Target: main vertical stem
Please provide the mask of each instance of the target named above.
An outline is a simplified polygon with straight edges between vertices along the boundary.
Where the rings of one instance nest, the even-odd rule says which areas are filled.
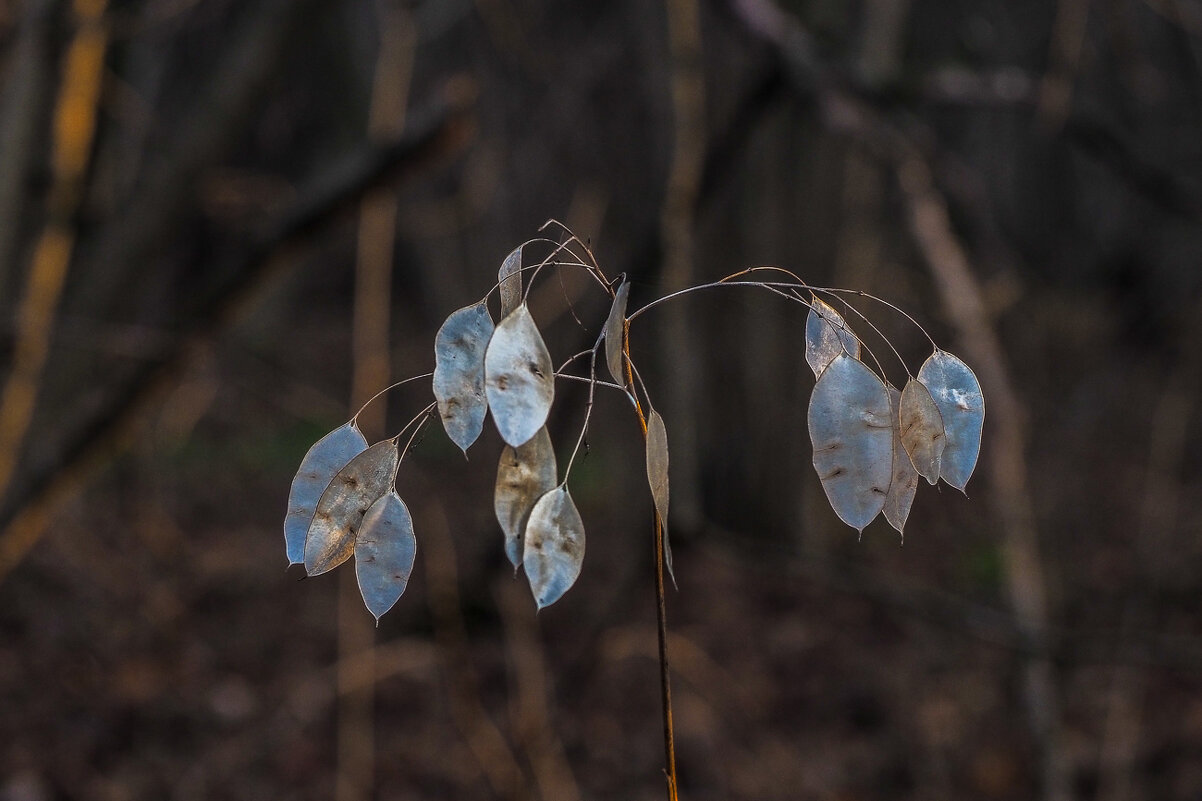
[[[655,578],[658,649],[663,716],[664,738],[669,801],[678,801],[674,735],[667,639],[666,600],[664,573],[664,535],[663,522],[657,510],[654,514],[655,522]],[[644,433],[646,433],[646,426],[644,421]]]
[[[654,509],[654,555],[657,629],[665,756],[668,797],[669,801],[678,801],[678,790],[674,741],[674,725],[672,708],[667,636],[666,603],[666,589],[664,575],[665,560],[664,523],[658,511]],[[627,388],[634,388],[634,380],[629,351],[629,320],[626,320],[623,331],[623,349],[625,356]],[[631,393],[645,442],[648,436],[647,420],[636,393]]]

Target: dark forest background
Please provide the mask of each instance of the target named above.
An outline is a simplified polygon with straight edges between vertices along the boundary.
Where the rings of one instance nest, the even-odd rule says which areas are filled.
[[[804,417],[812,379],[803,359],[804,314],[768,294],[732,290],[696,295],[638,321],[631,344],[672,438],[673,538],[678,589],[668,596],[682,799],[1196,799],[1202,796],[1202,442],[1202,5],[1196,0],[687,0],[551,3],[538,0],[0,0],[0,799],[662,799],[650,512],[637,424],[623,401],[603,393],[572,486],[590,536],[583,575],[563,600],[536,616],[527,586],[508,569],[490,499],[500,441],[490,426],[467,461],[433,428],[398,477],[418,529],[418,563],[407,593],[377,628],[357,597],[352,569],[306,581],[286,570],[281,529],[290,479],[307,447],[390,380],[431,370],[433,336],[444,316],[487,292],[505,255],[554,217],[588,240],[607,274],[631,276],[631,305],[756,264],[782,264],[817,285],[862,289],[902,306],[979,373],[989,405],[981,461],[967,491],[921,489],[902,544],[881,519],[858,537],[831,513],[813,470]],[[545,276],[531,303],[558,360],[592,343],[608,304],[571,276]],[[393,432],[430,398],[423,381],[372,407],[361,421],[370,440]],[[858,303],[916,369],[930,345],[887,307]],[[549,424],[558,443],[575,438],[586,392],[566,385]]]

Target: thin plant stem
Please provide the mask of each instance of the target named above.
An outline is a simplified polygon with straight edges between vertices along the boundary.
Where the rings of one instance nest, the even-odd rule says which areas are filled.
[[[432,416],[436,403],[431,403],[416,420],[419,420],[399,456],[397,464],[398,468],[424,426],[428,423]]]
[[[571,238],[567,241],[575,241],[584,251],[587,255],[594,271],[596,275],[608,284],[610,284],[590,247],[573,232],[568,226],[553,217],[543,224],[539,229],[540,232],[553,225],[557,226]],[[614,291],[611,288],[611,296]]]
[[[551,253],[546,256],[536,264],[521,267],[514,273],[519,275],[524,272],[533,271],[536,277],[538,271],[547,266],[562,267],[576,267],[584,270],[591,275],[612,295],[612,291],[598,267],[586,263],[568,246],[572,240],[560,243],[541,237],[528,240],[520,245],[518,250],[522,250],[528,246],[541,243],[549,245],[554,248]],[[572,256],[576,257],[576,261],[554,261],[555,257],[562,252],[566,252]],[[501,281],[497,281],[488,291],[482,300],[486,302],[494,292],[498,291],[501,285]],[[529,285],[523,293],[524,302],[529,291]],[[533,275],[529,283],[533,284]]]
[[[391,438],[393,442],[399,445],[399,441],[410,427],[420,422],[423,424],[437,406],[437,402],[433,402],[428,405],[403,426],[398,433]],[[412,444],[413,437],[411,437],[408,444]],[[421,425],[418,425],[418,430],[420,430]],[[407,443],[406,450],[410,447]]]
[[[523,295],[523,303],[527,299],[539,272],[546,266],[577,266],[584,269],[612,296],[614,291],[605,276],[595,264],[586,264],[570,247],[571,243],[575,242],[585,248],[591,257],[591,253],[576,236],[569,231],[569,238],[563,242],[557,244],[553,252],[546,257],[538,264],[521,270],[534,269]],[[576,263],[568,262],[563,263],[551,261],[555,256],[565,251],[578,258]],[[523,248],[528,244],[540,241],[550,242],[554,240],[536,239],[523,244]]]
[[[585,418],[576,444],[569,459],[568,465],[565,469],[562,484],[566,484],[576,457],[583,443],[587,433],[595,396],[595,388],[597,383],[596,372],[596,358],[604,337],[604,330],[598,337],[591,351],[589,378],[589,391],[585,413]]]
[[[901,308],[890,302],[872,294],[858,290],[821,287],[823,288],[813,288],[813,291],[835,294],[849,294],[865,298],[882,304],[900,314],[915,326],[931,344],[933,349],[939,350],[938,346],[923,326],[910,314]]]
[[[587,356],[595,352],[593,349],[587,349],[577,353],[565,360],[556,371],[557,376],[561,374],[569,364],[585,356]]]
[[[858,296],[882,304],[900,314],[917,328],[937,351],[938,346],[926,330],[913,316],[894,304],[873,294],[862,291],[835,287],[819,287],[810,285],[785,268],[769,265],[762,265],[747,268],[715,281],[685,288],[660,297],[650,302],[628,315],[628,321],[632,321],[649,310],[681,296],[703,290],[726,286],[747,286],[795,290],[807,290],[835,295],[844,294]],[[734,280],[753,273],[762,271],[771,271],[784,273],[794,278],[796,282],[748,281]],[[803,298],[794,296],[796,301],[808,307],[813,306]]]
[[[559,379],[569,380],[584,383],[590,383],[596,386],[617,390],[630,397],[630,393],[625,388],[613,383],[598,379],[594,380],[584,376],[580,376],[568,373],[556,372],[555,377]]]
[[[665,557],[664,552],[664,522],[656,509],[653,513],[656,613],[664,743],[666,765],[665,771],[669,801],[678,801],[678,786],[675,749],[674,722],[671,694],[670,670],[667,637],[666,600],[666,588],[664,576]],[[627,384],[634,386],[633,362],[629,353],[629,317],[623,327],[623,353],[627,367]],[[631,397],[644,439],[648,439],[648,428],[645,413],[636,395],[632,393]]]
[[[364,403],[356,413],[351,418],[350,422],[355,423],[359,417],[370,404],[383,395],[388,392],[410,382],[434,376],[432,372],[428,372],[418,375],[412,376],[394,383],[388,386],[376,393]]]

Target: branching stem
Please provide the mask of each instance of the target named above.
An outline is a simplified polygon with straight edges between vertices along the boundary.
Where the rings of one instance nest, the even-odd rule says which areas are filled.
[[[596,360],[598,351],[604,339],[604,330],[599,335],[590,353],[589,384],[589,391],[585,413],[585,418],[576,444],[569,459],[568,465],[565,469],[562,483],[566,484],[576,457],[586,437],[594,403],[595,389],[597,384],[596,371]]]
[[[417,432],[437,407],[437,402],[433,402],[428,405],[420,412],[407,422],[395,436],[391,438],[393,442],[399,445],[399,441],[410,427],[419,424],[410,438],[405,448],[406,452],[412,443]],[[400,457],[403,458],[404,452]]]
[[[433,377],[433,372],[428,372],[422,374],[413,376],[394,383],[378,392],[368,399],[352,417],[349,422],[356,423],[359,417],[371,403],[386,393],[403,385],[413,381]]]

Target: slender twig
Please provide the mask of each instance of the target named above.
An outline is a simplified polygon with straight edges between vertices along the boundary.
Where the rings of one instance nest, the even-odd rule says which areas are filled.
[[[569,232],[569,238],[563,242],[556,244],[555,250],[538,264],[521,270],[534,269],[523,295],[523,302],[527,299],[539,272],[546,266],[577,266],[586,270],[612,297],[613,291],[604,275],[595,264],[586,264],[569,246],[574,242],[588,249],[577,237]],[[551,261],[558,254],[565,251],[577,257],[577,263],[563,263]],[[523,246],[540,241],[554,241],[542,239],[535,239],[527,242]]]
[[[561,379],[592,384],[599,387],[603,387],[616,390],[621,392],[629,397],[629,393],[625,388],[613,383],[598,379],[594,380],[588,377],[565,373],[556,373],[555,377]]]

